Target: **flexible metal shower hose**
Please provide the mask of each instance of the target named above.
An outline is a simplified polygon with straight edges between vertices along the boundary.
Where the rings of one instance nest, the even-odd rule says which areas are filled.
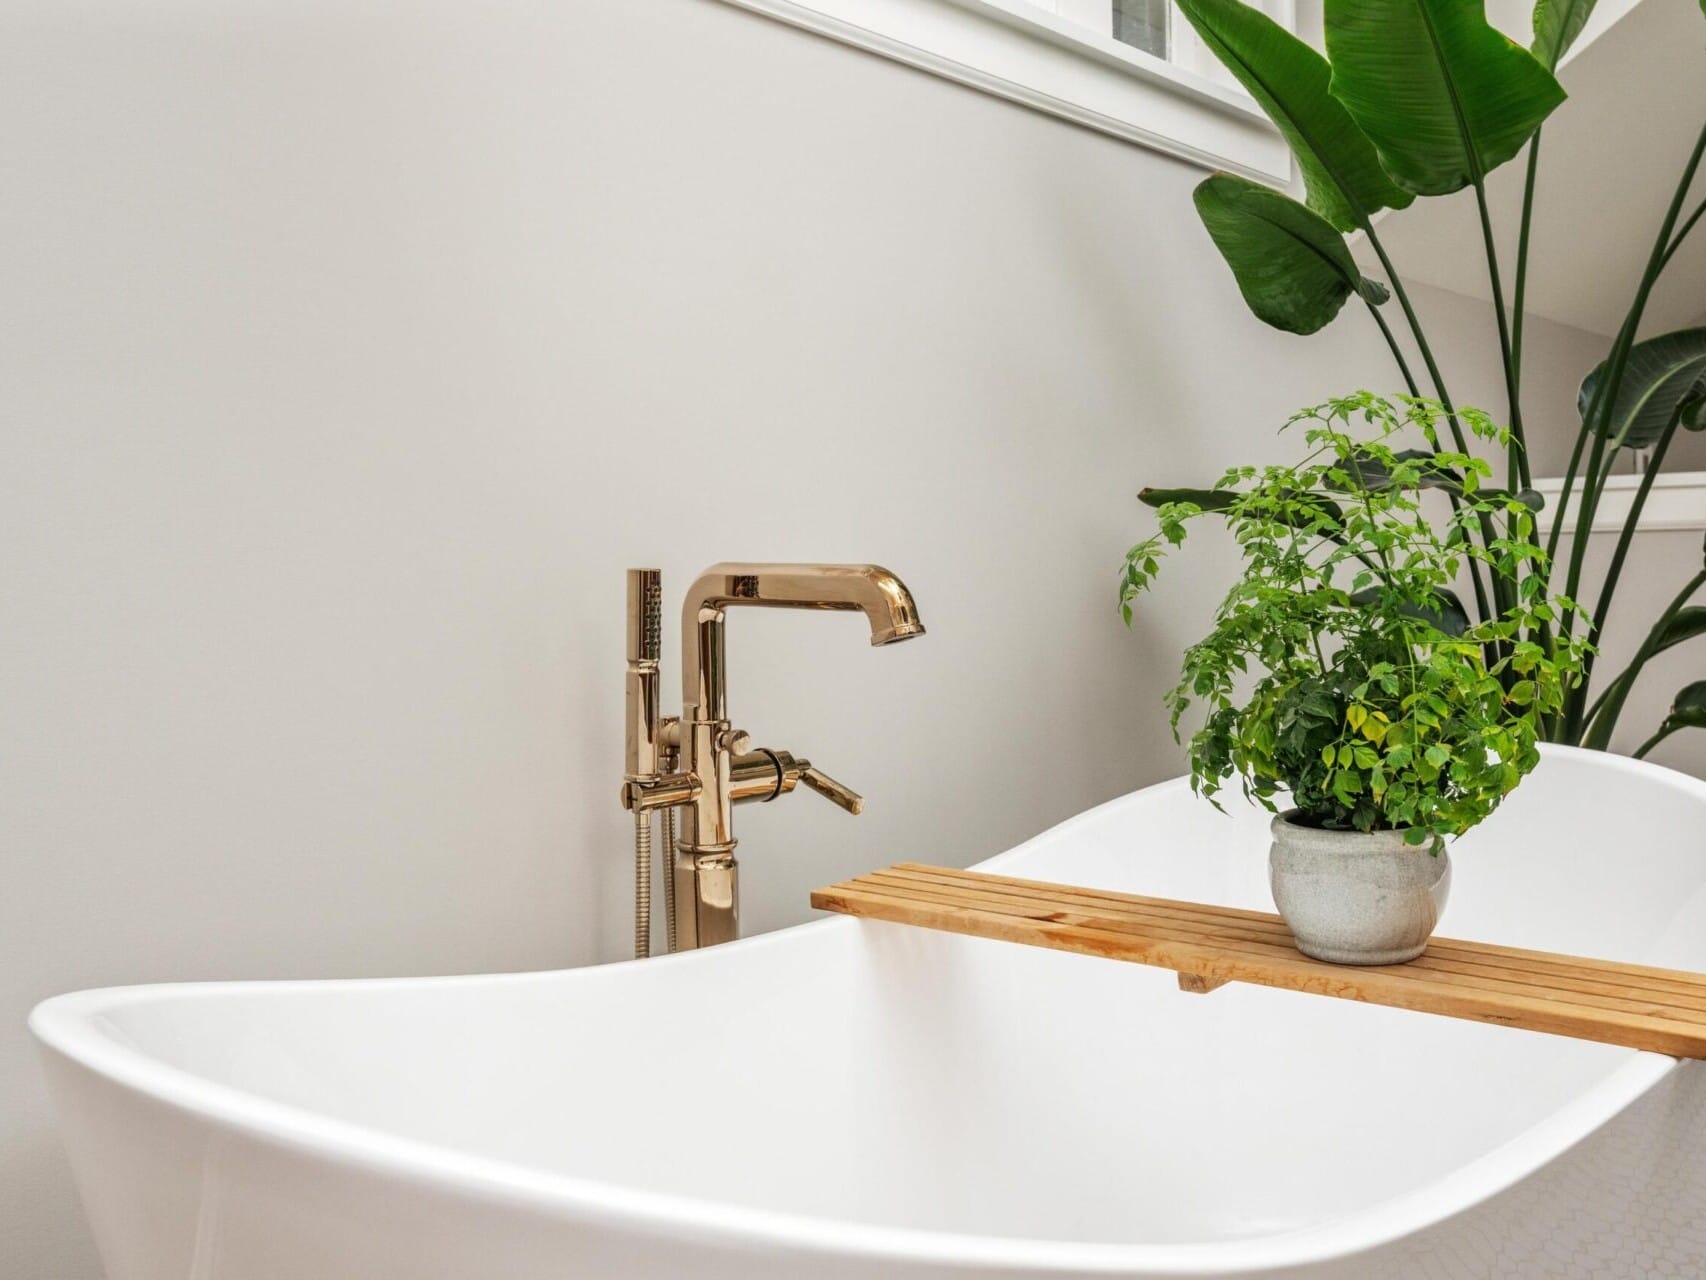
[[[667,953],[673,954],[677,947],[677,929],[675,888],[673,872],[673,859],[675,843],[675,810],[667,807],[663,813],[663,886],[666,920]]]
[[[651,813],[637,806],[634,811],[635,825],[635,888],[634,953],[636,958],[647,958],[650,953],[651,912],[652,834]]]

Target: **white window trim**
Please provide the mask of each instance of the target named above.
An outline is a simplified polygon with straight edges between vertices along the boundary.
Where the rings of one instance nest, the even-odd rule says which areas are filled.
[[[1655,477],[1636,532],[1694,531],[1706,530],[1706,472],[1667,472]],[[1639,475],[1621,474],[1609,477],[1594,515],[1592,532],[1621,532],[1643,478]],[[1548,513],[1556,510],[1561,494],[1563,478],[1536,479],[1535,488],[1546,500],[1536,524],[1549,531]],[[1564,523],[1564,532],[1573,532],[1579,525],[1581,482],[1578,476]]]
[[[1233,172],[1282,186],[1291,180],[1291,156],[1281,136],[1242,89],[1120,43],[1021,0],[721,0],[728,3],[1204,167]],[[1286,25],[1294,24],[1294,0],[1269,0],[1270,11]],[[1193,33],[1181,19],[1174,25],[1187,56],[1195,49]]]

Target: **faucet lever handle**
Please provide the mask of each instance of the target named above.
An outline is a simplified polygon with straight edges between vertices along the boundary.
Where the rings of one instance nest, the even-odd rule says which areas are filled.
[[[862,811],[863,801],[862,796],[814,767],[807,765],[800,773],[799,780],[803,785],[827,799],[850,814],[857,815]]]

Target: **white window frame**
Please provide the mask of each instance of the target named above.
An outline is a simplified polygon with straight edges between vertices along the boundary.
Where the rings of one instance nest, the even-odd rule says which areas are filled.
[[[1654,480],[1637,529],[1638,533],[1706,530],[1706,472],[1662,472]],[[1622,532],[1636,493],[1644,477],[1638,474],[1619,474],[1608,477],[1594,514],[1592,533]],[[1543,534],[1550,531],[1549,513],[1556,513],[1561,497],[1563,478],[1537,479],[1533,485],[1545,500],[1536,522]],[[1582,487],[1579,476],[1564,521],[1563,532],[1574,532],[1579,526]]]
[[[1046,113],[1203,166],[1235,172],[1278,186],[1291,182],[1292,160],[1284,141],[1247,93],[1218,66],[1186,21],[1174,15],[1172,60],[1162,59],[1119,42],[1053,10],[1076,11],[1083,0],[721,0],[726,3],[835,39]],[[1295,0],[1257,0],[1279,23],[1296,30]]]

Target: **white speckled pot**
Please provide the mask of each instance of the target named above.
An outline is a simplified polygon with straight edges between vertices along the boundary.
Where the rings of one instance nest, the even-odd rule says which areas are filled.
[[[1419,957],[1444,910],[1450,887],[1450,860],[1443,847],[1435,854],[1428,845],[1406,845],[1402,831],[1364,833],[1325,830],[1293,823],[1296,809],[1278,815],[1271,824],[1270,883],[1275,903],[1294,935],[1297,948],[1311,958],[1342,964],[1374,965],[1399,963]]]

